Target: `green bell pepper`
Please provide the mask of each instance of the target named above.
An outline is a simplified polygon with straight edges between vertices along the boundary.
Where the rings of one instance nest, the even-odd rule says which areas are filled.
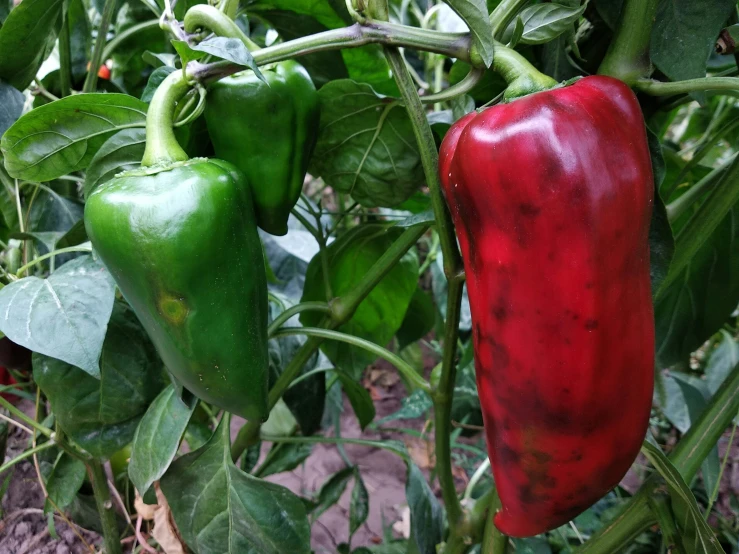
[[[275,236],[287,234],[287,221],[291,210],[299,199],[309,162],[315,146],[320,118],[318,94],[306,70],[295,61],[285,61],[261,70],[267,82],[259,80],[251,71],[225,78],[210,86],[206,102],[205,118],[217,157],[231,162],[244,172],[251,187],[259,227]]]
[[[189,390],[207,402],[249,419],[263,419],[267,414],[268,353],[267,348],[267,290],[263,254],[256,227],[251,196],[244,174],[230,163],[215,159],[198,158],[189,160],[172,133],[173,108],[189,88],[179,71],[164,80],[152,101],[147,118],[147,144],[141,168],[120,174],[95,189],[85,205],[85,226],[93,246],[146,329],[169,371]]]

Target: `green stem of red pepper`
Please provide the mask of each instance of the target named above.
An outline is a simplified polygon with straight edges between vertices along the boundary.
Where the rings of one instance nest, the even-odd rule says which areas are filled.
[[[538,71],[532,64],[516,51],[495,41],[495,55],[492,68],[505,79],[508,85],[503,98],[509,100],[522,96],[552,88],[558,83],[554,79]]]
[[[651,34],[659,0],[627,0],[623,6],[614,39],[611,43],[598,71],[599,74],[615,77],[631,85],[639,78],[647,76],[651,73],[651,65],[649,57],[649,49]]]
[[[145,151],[142,161],[142,166],[146,167],[169,164],[188,160],[188,156],[179,144],[175,136],[173,127],[175,110],[178,102],[183,98],[190,88],[183,71],[174,71],[158,87],[150,104],[147,116],[146,135],[147,139]]]

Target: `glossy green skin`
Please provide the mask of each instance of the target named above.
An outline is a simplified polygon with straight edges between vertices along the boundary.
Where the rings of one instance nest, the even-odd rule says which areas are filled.
[[[301,193],[310,158],[314,150],[320,119],[318,94],[306,70],[295,61],[287,61],[262,70],[268,85],[249,72],[225,78],[212,85],[207,96],[205,115],[209,133],[217,156],[234,164],[244,172],[251,187],[259,227],[275,236],[287,234],[287,220]]]
[[[122,174],[95,189],[85,206],[85,227],[96,252],[110,272],[151,338],[167,368],[186,388],[205,401],[248,419],[263,419],[267,414],[268,355],[267,350],[267,286],[262,250],[255,223],[251,198],[244,175],[235,166],[220,160],[193,159],[164,169],[139,170]]]

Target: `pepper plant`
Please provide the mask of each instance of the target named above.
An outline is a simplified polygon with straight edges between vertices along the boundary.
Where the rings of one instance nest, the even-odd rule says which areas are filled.
[[[341,553],[670,552],[735,552],[739,540],[736,516],[719,497],[739,411],[739,349],[737,345],[739,160],[738,6],[735,0],[445,0],[292,0],[191,2],[166,0],[4,0],[0,5],[0,313],[3,419],[27,434],[28,448],[0,466],[0,478],[8,480],[19,462],[33,461],[46,500],[44,511],[76,520],[80,500],[91,487],[104,552],[310,553],[312,524],[354,483]],[[342,450],[347,443],[385,449],[405,462],[410,530],[368,545],[354,540],[372,502],[358,463]],[[347,464],[315,493],[289,490],[264,477],[299,467],[318,443],[336,445]],[[402,421],[421,417],[435,453],[431,473],[424,474],[402,441],[346,436],[339,425],[345,396],[362,430],[414,433]],[[379,419],[363,374],[380,359],[395,369],[406,392],[400,411]],[[618,484],[630,467],[639,487]],[[466,471],[467,485],[455,480],[457,464]]]

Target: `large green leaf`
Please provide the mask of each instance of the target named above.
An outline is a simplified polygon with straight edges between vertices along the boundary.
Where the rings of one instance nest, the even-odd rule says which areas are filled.
[[[182,400],[173,385],[168,385],[149,406],[137,427],[133,440],[130,463],[128,469],[130,479],[142,495],[148,490],[152,483],[163,475],[176,455],[182,437],[197,403],[193,396],[188,404]]]
[[[425,179],[411,123],[405,108],[376,93],[370,86],[349,80],[338,80],[325,85],[319,92],[322,111],[317,145],[312,161],[311,173],[322,177],[326,183],[341,192],[346,193],[365,206],[393,207],[405,201],[424,184]]]
[[[24,95],[14,87],[0,80],[0,136],[21,116],[24,104]]]
[[[5,166],[9,174],[15,178],[39,182],[46,181],[86,168],[98,150],[109,137],[122,129],[145,127],[147,104],[136,98],[123,94],[92,93],[69,96],[42,106],[25,114],[8,129],[0,141],[0,149],[5,159]]]
[[[659,3],[651,38],[650,57],[659,70],[673,80],[679,80],[704,77],[706,72],[706,62],[720,31],[732,10],[736,8],[735,0],[672,0]]]
[[[108,323],[113,308],[115,285],[108,271],[90,256],[84,256],[67,263],[58,269],[46,279],[28,277],[13,282],[0,290],[0,330],[12,341],[31,350],[79,367],[81,372],[97,378],[100,374],[99,360]]]
[[[166,497],[178,528],[187,545],[199,554],[306,554],[310,552],[310,529],[303,505],[299,498],[284,487],[255,478],[241,471],[231,462],[228,417],[224,417],[217,431],[205,446],[176,460],[161,480],[161,487]]]
[[[43,61],[51,52],[61,20],[63,0],[24,0],[10,13],[0,29],[0,78],[19,90],[23,90],[31,83]]]
[[[36,353],[33,357],[33,373],[35,381],[50,401],[52,409],[61,428],[78,444],[96,457],[107,458],[132,440],[141,416],[162,387],[163,366],[153,346],[130,308],[121,303],[115,307],[105,339],[101,358],[99,379],[92,377],[77,367],[56,359]]]
[[[372,341],[383,346],[387,345],[400,327],[417,286],[418,272],[418,260],[415,251],[409,251],[386,275],[361,303],[349,321],[338,330]],[[402,232],[398,229],[369,224],[356,227],[340,237],[327,248],[329,276],[334,296],[341,296],[355,288],[372,266]],[[321,347],[332,362],[355,377],[375,359],[374,355],[345,343],[327,341]],[[308,266],[302,301],[317,300],[326,300],[321,257],[318,253]],[[300,321],[307,326],[316,326],[322,316],[314,312],[302,312]]]

